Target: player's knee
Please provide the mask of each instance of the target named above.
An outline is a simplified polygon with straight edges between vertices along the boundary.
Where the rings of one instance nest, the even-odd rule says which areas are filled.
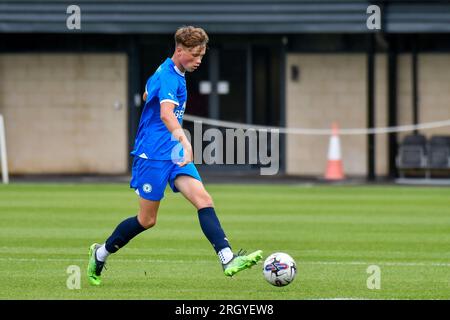
[[[156,224],[156,217],[151,217],[153,216],[148,217],[140,215],[139,219],[139,223],[141,224],[143,228],[148,229],[154,227]]]
[[[154,227],[156,224],[156,219],[154,218],[148,218],[150,219],[145,219],[142,224],[142,226],[146,229],[148,229]]]
[[[197,198],[197,209],[207,208],[208,207],[214,207],[214,204],[212,198],[208,193],[204,193]]]

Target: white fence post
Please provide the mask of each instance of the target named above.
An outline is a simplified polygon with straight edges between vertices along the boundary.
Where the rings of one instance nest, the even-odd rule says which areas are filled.
[[[2,180],[4,184],[9,184],[8,167],[7,161],[6,144],[5,129],[4,120],[3,116],[0,113],[0,158],[1,164]]]

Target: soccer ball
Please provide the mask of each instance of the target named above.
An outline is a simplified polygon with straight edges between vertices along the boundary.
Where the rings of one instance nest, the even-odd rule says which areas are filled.
[[[297,271],[296,264],[293,258],[287,254],[282,252],[278,252],[270,255],[265,261],[263,265],[263,274],[266,280],[271,284],[275,286],[285,286],[292,282],[296,275]]]

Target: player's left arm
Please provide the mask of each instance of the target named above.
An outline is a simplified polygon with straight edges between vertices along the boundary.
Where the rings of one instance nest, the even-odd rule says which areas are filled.
[[[179,83],[176,77],[175,77],[170,74],[161,74],[159,79],[160,83],[160,86],[158,95],[160,103],[160,115],[161,119],[174,139],[180,142],[184,150],[184,160],[177,164],[181,167],[193,161],[193,156],[192,147],[183,130],[174,112],[175,107],[180,105],[180,101],[178,101],[177,92]]]
[[[180,142],[184,150],[184,160],[178,163],[179,166],[182,167],[189,163],[193,161],[193,152],[192,147],[176,117],[173,111],[176,106],[173,102],[162,102],[160,105],[160,117],[163,122],[176,141]]]

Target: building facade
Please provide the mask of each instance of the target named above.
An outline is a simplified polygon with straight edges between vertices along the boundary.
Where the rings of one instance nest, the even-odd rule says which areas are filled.
[[[78,1],[80,29],[68,27],[77,11],[66,2],[0,1],[0,113],[5,117],[10,172],[14,174],[121,174],[129,172],[130,156],[142,106],[141,96],[146,80],[163,60],[173,53],[173,34],[180,25],[202,26],[210,36],[209,48],[200,69],[188,76],[188,114],[240,123],[295,128],[328,129],[334,121],[342,128],[362,128],[389,127],[450,119],[450,5],[442,1],[287,1],[112,1]],[[380,177],[396,175],[395,158],[398,144],[405,133],[341,136],[344,171],[350,176]],[[329,136],[281,135],[280,154],[281,173],[303,176],[319,176],[324,173]],[[203,170],[253,170],[260,165],[204,166]],[[370,9],[374,4],[378,8],[380,29],[369,29],[368,22],[376,11]],[[449,126],[423,131],[425,135],[450,134]],[[192,124],[185,121],[185,126],[192,131]]]

